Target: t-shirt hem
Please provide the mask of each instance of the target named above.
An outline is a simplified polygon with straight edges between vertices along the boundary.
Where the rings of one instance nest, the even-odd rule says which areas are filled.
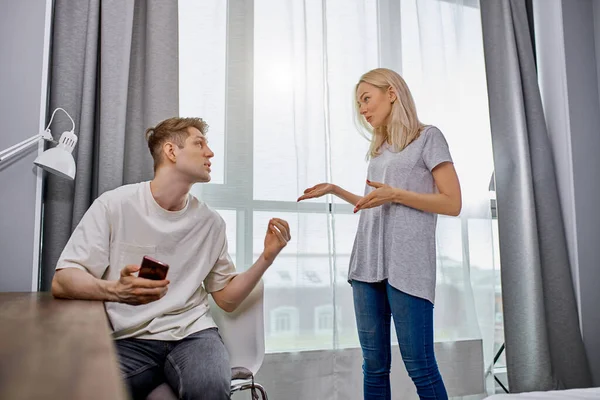
[[[389,280],[388,281],[392,287],[406,294],[426,300],[434,304],[435,297],[425,293],[419,291],[415,291],[407,288],[402,285],[398,285],[398,284],[390,281],[388,276],[381,279],[365,278],[352,275],[348,275],[348,283],[350,283],[354,280],[361,282],[370,283],[376,283],[381,282],[385,280]]]
[[[454,164],[453,160],[451,159],[439,159],[441,160],[436,160],[436,161],[431,169],[432,171],[440,165],[447,162],[453,164]]]
[[[173,330],[180,330],[179,328],[167,330],[162,332],[141,334],[137,333],[132,333],[120,336],[115,336],[113,332],[113,339],[118,340],[132,338],[146,340],[176,341],[182,340],[195,333],[211,328],[217,328],[217,326],[212,319],[208,320],[205,320],[200,323],[193,324],[193,325],[185,330],[184,334],[179,335],[173,333]]]
[[[66,264],[58,265],[56,266],[56,270],[64,269],[69,268],[74,268],[79,269],[85,271],[87,271],[86,268],[80,265],[74,264],[72,264],[68,263],[70,264]]]

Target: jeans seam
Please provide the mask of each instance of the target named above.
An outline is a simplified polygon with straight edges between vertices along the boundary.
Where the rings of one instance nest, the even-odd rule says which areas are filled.
[[[155,363],[151,363],[141,367],[134,371],[124,374],[124,378],[126,379],[130,379],[130,378],[143,372],[154,367],[155,367],[159,366]]]
[[[435,399],[438,399],[438,394],[435,387],[434,383],[432,380],[431,372],[429,367],[427,351],[426,350],[427,343],[423,342],[423,350],[425,357],[425,365],[427,372],[427,378],[432,391],[435,397]],[[425,337],[427,328],[426,327],[424,323],[423,325],[423,337]]]
[[[182,374],[181,371],[172,358],[170,354],[168,356],[167,354],[167,359],[170,363],[175,371],[178,377],[179,381],[179,388],[178,392],[179,396],[178,396],[180,399],[183,398],[184,391]]]

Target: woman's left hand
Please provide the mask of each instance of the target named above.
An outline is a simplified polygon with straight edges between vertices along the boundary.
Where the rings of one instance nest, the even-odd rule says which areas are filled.
[[[356,204],[354,209],[354,213],[358,212],[359,210],[371,208],[379,206],[393,201],[395,194],[396,189],[386,184],[381,183],[377,182],[373,182],[366,180],[368,185],[376,189],[367,195],[361,198]]]

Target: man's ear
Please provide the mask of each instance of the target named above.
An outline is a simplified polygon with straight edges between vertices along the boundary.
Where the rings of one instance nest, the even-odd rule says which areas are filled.
[[[176,162],[175,147],[174,143],[169,142],[165,142],[162,148],[164,156],[169,160],[174,163]]]

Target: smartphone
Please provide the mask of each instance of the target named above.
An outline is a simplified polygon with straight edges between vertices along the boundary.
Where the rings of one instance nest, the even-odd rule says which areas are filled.
[[[141,267],[139,271],[138,277],[154,280],[162,280],[166,279],[167,274],[169,267],[166,263],[161,262],[148,256],[144,256],[142,260]]]

